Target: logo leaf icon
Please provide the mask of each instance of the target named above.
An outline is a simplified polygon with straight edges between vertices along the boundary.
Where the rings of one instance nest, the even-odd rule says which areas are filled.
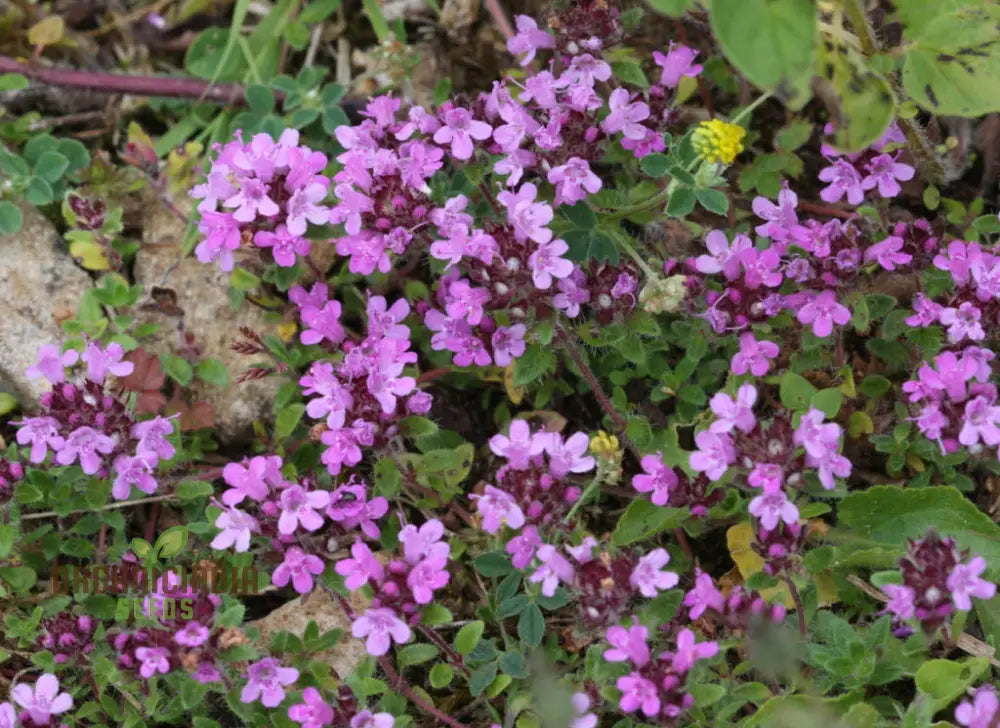
[[[148,542],[141,538],[133,538],[130,545],[133,552],[139,559],[145,560],[150,553],[152,547]]]
[[[152,551],[157,558],[171,558],[178,555],[182,551],[188,540],[188,530],[186,526],[179,525],[166,529],[157,539]]]

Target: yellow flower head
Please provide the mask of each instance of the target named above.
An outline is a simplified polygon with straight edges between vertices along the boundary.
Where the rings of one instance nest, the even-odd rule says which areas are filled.
[[[709,162],[715,162],[730,165],[743,150],[742,140],[746,135],[746,130],[737,124],[728,123],[718,119],[713,119],[699,123],[698,128],[692,134],[692,145],[700,157]]]
[[[610,435],[604,431],[600,431],[590,440],[589,451],[599,458],[605,460],[611,460],[615,458],[619,449],[619,441],[614,435]]]

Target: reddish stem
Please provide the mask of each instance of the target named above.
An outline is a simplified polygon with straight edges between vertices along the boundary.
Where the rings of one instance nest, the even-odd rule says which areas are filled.
[[[515,31],[498,0],[485,0],[486,7],[497,26],[506,38],[510,38],[515,35]]]
[[[851,219],[855,217],[854,213],[846,210],[822,204],[799,200],[798,207],[804,211],[844,219]]]
[[[241,85],[228,83],[215,84],[197,79],[160,76],[138,76],[56,68],[48,68],[0,55],[0,73],[17,73],[37,82],[59,87],[82,89],[97,93],[128,94],[140,96],[151,96],[193,98],[225,104],[243,104],[245,100],[245,90]]]

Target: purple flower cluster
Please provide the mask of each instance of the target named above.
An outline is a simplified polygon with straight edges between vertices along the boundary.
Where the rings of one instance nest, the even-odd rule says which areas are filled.
[[[780,604],[769,605],[756,591],[748,590],[741,585],[733,586],[727,597],[716,587],[710,575],[696,568],[695,573],[695,584],[685,595],[683,603],[689,609],[688,616],[690,620],[704,619],[712,617],[728,630],[746,631],[758,620],[768,620],[775,623],[781,623],[786,617],[786,608]]]
[[[173,434],[173,426],[170,420],[159,416],[139,423],[121,398],[106,392],[106,376],[125,377],[133,371],[134,364],[123,360],[124,350],[114,342],[103,349],[97,342],[88,341],[82,354],[72,350],[61,353],[55,345],[46,345],[40,350],[38,363],[27,371],[29,376],[42,376],[55,386],[40,398],[44,413],[18,421],[17,443],[30,447],[29,461],[35,464],[43,463],[51,449],[56,465],[68,466],[77,462],[85,474],[113,478],[112,496],[118,500],[128,499],[133,486],[149,495],[159,488],[154,473],[159,462],[172,459],[176,450],[167,437]],[[78,363],[86,365],[86,378],[76,383],[67,381],[65,368]]]
[[[57,664],[63,664],[78,656],[88,654],[94,649],[93,638],[97,623],[92,617],[84,615],[80,616],[74,616],[68,612],[62,612],[43,620],[41,626],[42,632],[38,639],[38,646],[51,651]]]
[[[876,190],[881,198],[888,199],[898,196],[901,191],[899,181],[908,181],[914,177],[915,171],[912,166],[898,161],[900,153],[887,151],[890,147],[900,147],[905,140],[897,125],[893,124],[880,139],[868,149],[850,154],[843,154],[824,144],[821,151],[831,164],[819,172],[819,179],[828,185],[820,191],[820,197],[827,202],[839,202],[844,196],[850,205],[860,205],[868,192]],[[832,124],[828,124],[825,131],[829,134],[834,130]]]
[[[904,383],[902,388],[911,403],[920,407],[913,419],[922,435],[938,443],[943,453],[951,453],[964,446],[974,453],[1000,444],[1000,406],[997,402],[997,389],[990,381],[995,354],[990,350],[974,346],[968,346],[960,351],[945,351],[937,355],[932,363],[924,362],[918,369],[916,378]]]
[[[316,361],[299,381],[308,400],[307,411],[310,417],[323,420],[320,438],[325,447],[322,460],[331,474],[339,474],[343,467],[351,467],[363,460],[362,448],[382,447],[398,433],[397,421],[409,413],[426,414],[431,408],[431,396],[417,388],[415,377],[404,374],[404,368],[417,362],[417,353],[410,350],[410,329],[401,323],[409,313],[409,304],[401,299],[390,305],[382,296],[370,296],[367,305],[368,336],[359,341],[342,341],[344,334],[337,320],[341,308],[336,301],[328,302],[326,285],[318,282],[308,293],[299,286],[290,292],[299,309],[305,330],[301,334],[303,341],[312,343],[324,338],[334,343],[340,342],[343,355],[338,364],[324,359]]]
[[[294,266],[298,256],[309,255],[310,243],[305,234],[309,223],[320,225],[329,222],[330,208],[323,204],[331,181],[321,173],[328,164],[326,155],[299,144],[299,131],[287,128],[276,142],[267,133],[256,134],[246,143],[238,130],[235,139],[220,147],[204,182],[191,189],[190,196],[200,200],[198,209],[201,214],[199,232],[204,236],[194,252],[201,263],[217,262],[223,271],[232,271],[234,264],[234,251],[251,242],[259,249],[268,249],[275,263],[284,267]]]
[[[412,635],[410,626],[420,620],[419,607],[433,602],[434,592],[444,587],[451,579],[447,567],[450,554],[450,544],[441,540],[444,534],[444,525],[434,518],[418,528],[410,523],[398,533],[403,557],[391,560],[384,566],[360,539],[351,548],[351,557],[337,562],[335,566],[337,573],[345,577],[345,584],[352,592],[370,583],[374,591],[370,606],[364,614],[355,618],[352,625],[352,633],[356,638],[366,638],[366,648],[369,654],[379,656],[386,654],[393,642],[400,644],[408,642]]]
[[[649,629],[635,622],[631,627],[613,626],[607,631],[607,639],[612,647],[603,653],[607,662],[625,662],[633,669],[630,673],[617,679],[616,685],[621,692],[619,707],[625,713],[640,712],[646,718],[675,719],[693,705],[693,696],[685,691],[686,676],[697,661],[714,657],[720,648],[714,641],[697,643],[695,634],[689,629],[681,629],[676,636],[674,650],[661,652],[655,655],[649,650]]]
[[[996,594],[996,584],[980,578],[986,568],[986,560],[977,555],[967,561],[969,550],[959,550],[953,539],[940,536],[932,531],[922,539],[910,541],[908,552],[900,561],[901,584],[884,584],[883,589],[889,598],[886,608],[899,622],[905,623],[916,619],[927,634],[934,634],[955,610],[968,611],[972,610],[972,598],[990,599]]]
[[[924,327],[939,324],[946,330],[948,341],[952,344],[981,341],[986,338],[986,330],[1000,321],[1000,257],[982,249],[978,243],[953,240],[933,260],[934,268],[949,272],[955,289],[936,301],[918,292],[913,304],[914,314],[906,320],[911,327]]]
[[[331,529],[342,535],[360,530],[368,538],[379,538],[380,530],[375,522],[388,511],[388,502],[380,496],[369,500],[366,485],[352,477],[331,491],[318,488],[308,477],[295,482],[288,482],[281,472],[282,460],[280,456],[256,456],[241,463],[229,463],[223,470],[223,478],[230,488],[223,493],[219,504],[223,509],[214,523],[220,530],[211,544],[216,550],[234,546],[237,552],[248,552],[253,534],[271,538],[271,548],[282,555],[282,561],[272,574],[272,583],[282,588],[290,584],[300,595],[312,591],[315,579],[325,568],[324,559],[312,553],[318,533],[329,520],[329,525],[324,531],[324,538],[329,538]]]

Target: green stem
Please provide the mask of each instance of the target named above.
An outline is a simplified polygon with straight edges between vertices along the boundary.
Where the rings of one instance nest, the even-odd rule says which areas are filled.
[[[741,111],[729,123],[738,124],[758,107],[772,96],[774,92],[768,91],[760,96],[749,105]]]
[[[603,479],[602,468],[599,467],[597,472],[591,481],[586,487],[578,499],[573,505],[570,510],[563,518],[563,523],[568,523],[583,504],[600,485]]]

